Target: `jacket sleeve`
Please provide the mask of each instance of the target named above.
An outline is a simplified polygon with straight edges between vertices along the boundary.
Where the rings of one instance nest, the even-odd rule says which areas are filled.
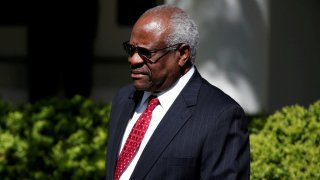
[[[218,120],[212,125],[208,132],[204,145],[203,150],[203,154],[201,162],[201,179],[208,179],[231,180],[243,180],[250,179],[250,151],[249,136],[247,128],[247,120],[244,112],[242,108],[238,105],[233,105],[225,108],[219,116]]]

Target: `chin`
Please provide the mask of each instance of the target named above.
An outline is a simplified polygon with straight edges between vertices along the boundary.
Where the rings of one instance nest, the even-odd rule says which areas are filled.
[[[136,82],[134,80],[133,84],[136,89],[136,90],[143,91],[148,91],[150,88],[151,87],[145,84],[146,83],[142,83]]]

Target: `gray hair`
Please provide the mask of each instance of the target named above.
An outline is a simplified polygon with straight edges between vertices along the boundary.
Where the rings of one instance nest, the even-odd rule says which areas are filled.
[[[196,54],[199,42],[199,34],[197,26],[195,23],[187,13],[181,9],[177,7],[170,5],[160,5],[148,10],[146,13],[151,13],[149,12],[155,13],[160,12],[164,10],[168,10],[172,12],[170,18],[170,26],[171,28],[167,38],[166,41],[167,46],[171,46],[180,43],[184,43],[189,45],[190,47],[190,57],[189,57],[192,63],[194,63],[196,58]]]

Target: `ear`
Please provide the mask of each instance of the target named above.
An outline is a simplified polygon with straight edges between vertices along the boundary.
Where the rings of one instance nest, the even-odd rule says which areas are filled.
[[[179,47],[178,51],[180,56],[179,61],[179,66],[182,67],[183,67],[188,63],[190,54],[190,46],[187,44],[183,44]]]

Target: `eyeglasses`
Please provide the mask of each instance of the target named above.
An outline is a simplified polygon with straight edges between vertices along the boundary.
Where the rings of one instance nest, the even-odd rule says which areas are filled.
[[[136,46],[132,44],[129,43],[129,41],[127,41],[123,43],[123,47],[128,56],[130,57],[132,56],[137,52],[140,57],[150,62],[151,63],[155,63],[164,56],[171,50],[177,50],[177,49],[182,43],[175,44],[170,46],[159,49],[150,50],[142,47]],[[155,60],[151,60],[153,54],[159,51],[168,49],[173,47],[177,47],[177,48],[168,50],[168,51],[161,56]]]

